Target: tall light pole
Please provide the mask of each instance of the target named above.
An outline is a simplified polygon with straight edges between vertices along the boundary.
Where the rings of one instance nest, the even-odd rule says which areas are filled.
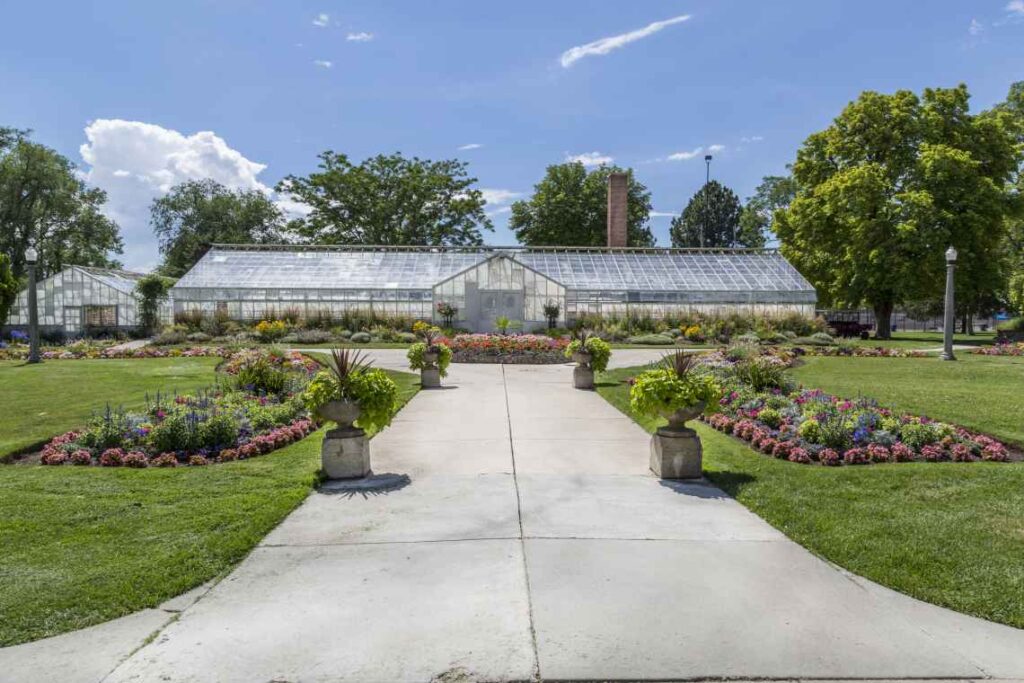
[[[704,157],[706,164],[706,182],[704,188],[705,194],[704,203],[704,210],[703,223],[700,238],[700,245],[702,249],[705,245],[705,237],[708,227],[707,222],[708,224],[709,199],[708,188],[710,180],[710,166],[713,156],[709,154]]]
[[[945,253],[947,269],[946,277],[944,332],[944,348],[940,358],[947,361],[956,361],[953,351],[953,339],[955,323],[954,275],[958,253],[954,247],[950,246]]]
[[[29,319],[30,349],[27,363],[40,363],[39,344],[39,333],[36,282],[36,265],[38,258],[38,251],[30,245],[25,253],[28,275],[28,288],[27,297],[29,313]]]

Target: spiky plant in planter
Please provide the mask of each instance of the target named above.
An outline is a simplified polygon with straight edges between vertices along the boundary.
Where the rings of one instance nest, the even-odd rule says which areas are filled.
[[[661,478],[699,478],[702,474],[702,446],[695,431],[686,427],[685,423],[706,411],[714,412],[722,395],[722,390],[712,374],[696,370],[693,358],[680,351],[664,357],[661,366],[642,373],[636,377],[630,391],[630,404],[633,411],[646,416],[668,418],[668,426],[659,429],[652,437],[650,468]]]
[[[398,393],[397,386],[383,370],[375,368],[362,352],[350,349],[334,349],[325,368],[314,376],[303,395],[307,408],[324,418],[336,422],[340,429],[351,429],[354,423],[358,422],[358,428],[378,430],[390,424]]]
[[[565,355],[577,363],[574,369],[574,387],[581,389],[594,389],[594,371],[605,371],[611,354],[611,349],[610,345],[586,329],[578,328],[573,333],[573,339],[566,348]]]

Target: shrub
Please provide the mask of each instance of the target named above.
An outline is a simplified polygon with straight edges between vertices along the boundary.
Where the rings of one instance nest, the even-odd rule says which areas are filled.
[[[197,448],[207,448],[214,450],[233,445],[237,442],[239,435],[239,426],[236,420],[230,415],[223,413],[218,413],[211,416],[204,421],[200,423],[197,436]]]
[[[547,327],[550,329],[556,327],[559,315],[560,315],[560,307],[558,303],[553,301],[547,301],[543,306],[543,313],[547,322]]]
[[[175,467],[179,464],[176,455],[171,452],[165,452],[155,457],[150,461],[150,465],[154,467]]]
[[[210,335],[203,332],[195,332],[187,335],[186,338],[188,341],[193,342],[202,343],[211,341],[212,337]]]
[[[242,360],[238,366],[232,380],[235,387],[239,389],[262,393],[278,395],[284,392],[289,384],[289,374],[285,369],[274,364],[265,354],[253,353]]]
[[[181,450],[185,451],[192,450],[197,447],[197,439],[196,420],[183,412],[175,412],[168,415],[160,422],[154,425],[148,435],[149,444],[154,451],[161,453]]]
[[[278,341],[288,333],[288,329],[286,323],[280,320],[262,320],[256,325],[255,330],[260,341],[267,343],[272,343]]]
[[[627,337],[626,342],[630,344],[642,345],[665,346],[673,345],[675,341],[672,337],[666,334],[647,334],[643,335]]]
[[[831,344],[835,341],[833,337],[826,332],[817,332],[809,336],[809,338],[819,342],[827,344]]]
[[[41,464],[46,465],[61,465],[68,461],[68,454],[60,450],[46,451],[41,457]]]
[[[166,346],[182,344],[187,341],[187,336],[185,332],[172,329],[163,332],[155,336],[152,340],[152,344],[159,346]]]
[[[200,454],[196,454],[189,457],[188,462],[189,466],[205,466],[211,463],[205,456]]]
[[[372,339],[370,334],[365,332],[358,332],[351,335],[350,341],[354,343],[361,344],[369,343]]]
[[[92,457],[90,451],[83,449],[72,451],[68,459],[72,465],[81,466],[92,465]]]
[[[922,451],[924,446],[932,444],[939,440],[940,437],[933,423],[923,423],[919,421],[912,421],[903,425],[900,429],[900,439],[913,449]]]
[[[836,450],[829,448],[823,448],[818,454],[818,459],[823,465],[830,466],[838,466],[842,464],[842,459]]]
[[[1009,332],[1015,332],[1024,331],[1024,316],[1017,317],[1003,321],[997,324],[995,329],[998,331]]]
[[[782,417],[778,410],[770,408],[764,408],[758,414],[757,419],[761,422],[774,429],[778,429],[782,421]]]
[[[237,460],[239,456],[237,449],[222,449],[219,454],[217,458],[218,462],[231,462]]]
[[[99,461],[100,466],[111,467],[122,466],[125,454],[124,451],[119,448],[106,449],[100,456]]]
[[[734,370],[737,378],[756,391],[762,391],[769,389],[783,388],[786,383],[785,371],[786,367],[784,362],[773,356],[757,356],[747,358],[736,365]]]
[[[127,453],[126,453],[122,461],[123,466],[133,468],[144,468],[148,467],[149,463],[148,459],[144,453],[139,451],[132,451]]]

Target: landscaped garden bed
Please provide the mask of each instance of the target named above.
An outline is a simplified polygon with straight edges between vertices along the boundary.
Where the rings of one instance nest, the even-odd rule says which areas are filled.
[[[149,345],[136,348],[116,348],[121,342],[105,340],[101,341],[83,339],[66,345],[58,346],[43,346],[40,350],[40,357],[44,360],[122,359],[178,358],[187,357],[228,357],[238,349],[220,346],[193,346],[166,348]],[[0,347],[0,360],[27,360],[29,353],[29,345],[18,343]]]
[[[300,440],[316,429],[316,423],[303,403],[301,393],[319,367],[316,362],[297,353],[245,350],[232,355],[220,366],[223,380],[213,387],[184,395],[157,394],[147,398],[144,410],[130,411],[109,408],[92,419],[86,428],[65,433],[51,440],[42,450],[40,461],[45,465],[150,467],[198,466],[255,457]]]
[[[997,343],[991,346],[979,347],[970,350],[972,354],[992,356],[1013,356],[1017,357],[1024,356],[1024,342],[1016,343]]]
[[[515,335],[475,334],[464,334],[456,336],[446,343],[452,349],[452,361],[458,363],[548,364],[559,364],[567,362],[563,352],[569,343],[569,339],[554,339],[548,336],[527,334]]]

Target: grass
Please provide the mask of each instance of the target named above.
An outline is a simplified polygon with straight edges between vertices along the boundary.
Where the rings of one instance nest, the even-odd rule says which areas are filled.
[[[320,432],[298,443],[254,459],[199,468],[144,469],[53,467],[12,465],[0,467],[0,601],[0,646],[8,646],[88,626],[159,604],[172,597],[226,573],[305,498],[318,479]],[[399,385],[402,406],[419,390],[419,375],[387,371]],[[116,361],[62,361],[44,365],[47,371],[81,363],[95,363],[114,370]],[[157,360],[126,360],[136,372]]]
[[[909,595],[965,613],[1018,627],[1024,627],[1024,511],[1024,464],[975,463],[912,463],[834,468],[789,463],[758,454],[743,443],[697,423],[704,446],[705,476],[775,527],[811,551],[855,573]],[[641,368],[627,368],[600,374],[597,392],[650,432],[664,422],[631,414],[628,403],[628,387],[621,382]],[[846,364],[834,367],[837,374],[867,359],[837,359]],[[917,382],[930,375],[930,366],[919,366]],[[975,384],[975,393],[983,393],[986,387]]]
[[[871,396],[886,405],[981,431],[1019,446],[1024,444],[1024,358],[983,356],[959,353],[957,362],[947,362],[935,359],[808,357],[792,373],[804,385],[848,397],[863,395]]]
[[[108,402],[128,408],[141,406],[147,393],[163,390],[189,391],[213,382],[213,370],[220,359],[214,358],[177,358],[173,359],[89,360],[59,360],[30,365],[17,361],[0,361],[0,384],[4,389],[0,394],[0,460],[38,445],[54,436],[82,425],[96,412],[103,410]]]
[[[864,340],[858,338],[842,339],[840,341],[856,346],[897,348],[910,349],[941,349],[944,342],[943,332],[907,331],[902,332],[893,332],[891,340],[878,340],[873,338]],[[981,346],[995,344],[995,332],[979,332],[973,335],[954,333],[954,344],[959,345]]]

